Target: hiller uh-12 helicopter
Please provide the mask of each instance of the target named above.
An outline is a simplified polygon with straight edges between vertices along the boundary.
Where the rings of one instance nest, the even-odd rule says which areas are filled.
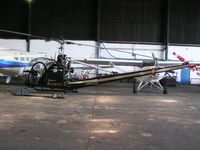
[[[106,75],[106,76],[92,78],[81,80],[76,80],[71,77],[71,73],[73,72],[73,68],[71,66],[71,60],[67,58],[65,54],[63,52],[63,45],[66,44],[72,44],[74,43],[68,41],[62,40],[55,40],[61,44],[60,48],[59,48],[61,53],[57,56],[57,60],[50,59],[46,58],[37,58],[30,62],[29,66],[24,70],[25,81],[25,85],[36,90],[41,91],[48,91],[53,92],[53,96],[55,99],[58,95],[56,93],[60,92],[60,93],[72,91],[76,90],[76,89],[88,86],[92,86],[97,85],[101,83],[109,82],[123,79],[130,78],[140,77],[142,76],[151,75],[153,76],[158,73],[184,68],[188,66],[188,63],[184,63],[182,64],[163,67],[158,67],[156,66],[138,71],[130,72],[119,74]],[[35,36],[28,34],[20,33],[20,34],[34,37],[38,38],[40,36]],[[4,31],[10,33],[13,31]],[[20,32],[16,32],[14,33],[18,33]],[[44,38],[43,36],[42,39]],[[62,96],[63,98],[63,93]]]
[[[148,75],[155,75],[156,73],[165,72],[169,71],[183,68],[188,66],[188,63],[184,63],[180,65],[176,65],[159,68],[158,67],[154,67],[150,69],[146,69],[139,71],[125,73],[113,75],[109,75],[100,77],[91,78],[83,80],[73,80],[71,77],[71,73],[73,72],[73,68],[71,68],[70,64],[71,62],[67,60],[66,55],[58,55],[56,60],[52,60],[44,58],[41,58],[35,59],[35,63],[32,63],[32,65],[29,70],[25,70],[26,78],[25,85],[26,85],[31,88],[41,91],[65,92],[72,91],[76,90],[76,89],[88,86],[93,86],[102,83],[114,81],[129,78],[138,77]]]

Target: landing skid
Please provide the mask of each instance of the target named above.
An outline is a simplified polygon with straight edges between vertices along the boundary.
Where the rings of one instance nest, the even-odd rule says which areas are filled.
[[[133,93],[137,93],[137,91],[136,80],[137,79],[133,78]]]
[[[14,90],[10,90],[10,93],[16,96],[34,96],[33,94],[45,93],[53,95],[52,96],[52,98],[57,99],[64,99],[64,97],[65,91],[47,90],[39,90],[34,88],[24,87],[23,88],[15,90],[13,89]]]
[[[168,94],[168,89],[165,87],[163,87],[163,94]]]
[[[33,94],[31,93],[36,93],[37,91],[35,89],[26,87],[25,87],[18,89],[14,89],[10,90],[10,93],[16,96],[30,96]]]

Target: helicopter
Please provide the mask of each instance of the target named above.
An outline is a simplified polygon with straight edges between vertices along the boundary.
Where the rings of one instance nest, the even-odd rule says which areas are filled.
[[[188,66],[188,63],[184,63],[180,65],[176,65],[163,67],[156,67],[156,66],[148,69],[144,69],[139,71],[130,72],[119,74],[112,74],[104,76],[80,80],[74,79],[72,78],[72,74],[74,70],[71,66],[71,61],[67,59],[66,55],[57,55],[57,60],[53,60],[45,58],[38,58],[34,60],[35,62],[31,62],[31,66],[29,66],[29,69],[25,69],[24,71],[25,75],[25,85],[30,88],[32,88],[38,91],[46,91],[53,92],[53,98],[55,98],[60,97],[55,93],[75,92],[78,90],[77,89],[89,86],[95,86],[102,83],[114,81],[129,78],[141,77],[142,76],[151,75],[153,76],[158,73],[184,68]],[[61,94],[61,97],[63,97],[63,94]]]

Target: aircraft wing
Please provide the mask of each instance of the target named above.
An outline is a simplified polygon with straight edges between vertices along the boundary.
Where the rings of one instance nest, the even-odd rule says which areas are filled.
[[[87,64],[91,64],[106,65],[111,65],[115,64],[113,65],[126,66],[136,66],[140,67],[147,61],[154,61],[151,59],[141,60],[135,59],[131,60],[127,59],[76,59],[77,61],[82,62]],[[165,61],[157,61],[158,65],[161,66],[178,65],[182,64],[183,63],[177,60],[167,60]],[[189,64],[193,65],[194,64],[200,64],[200,61],[189,61]]]
[[[159,66],[163,66],[172,65],[178,65],[184,63],[179,61],[173,60],[175,61],[171,60],[169,61],[167,60],[165,61],[158,61]],[[200,64],[200,61],[186,61],[191,65]]]
[[[90,66],[86,67],[88,66],[73,66],[73,65],[72,63],[72,68],[77,69],[85,70],[96,69],[94,67]],[[99,67],[104,69],[107,68],[113,68],[113,66],[109,65],[100,65]]]
[[[88,64],[92,64],[105,65],[112,65],[112,64],[124,66],[140,66],[143,62],[143,60],[128,60],[112,59],[75,59],[81,62],[83,62]]]

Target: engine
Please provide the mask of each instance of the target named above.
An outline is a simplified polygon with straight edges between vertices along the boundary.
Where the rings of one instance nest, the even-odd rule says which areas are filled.
[[[56,64],[52,64],[54,65],[50,66],[46,72],[45,77],[48,83],[59,83],[61,84],[65,82],[67,78],[67,73],[68,71],[65,66]]]
[[[66,85],[68,81],[71,81],[71,73],[73,69],[71,67],[70,61],[67,61],[66,55],[58,55],[57,60],[58,61],[53,60],[49,61],[36,60],[38,61],[32,65],[31,70],[27,71],[29,72],[29,74],[27,78],[26,85],[28,85],[30,87],[34,87],[39,86],[44,87],[55,88],[61,86]]]

